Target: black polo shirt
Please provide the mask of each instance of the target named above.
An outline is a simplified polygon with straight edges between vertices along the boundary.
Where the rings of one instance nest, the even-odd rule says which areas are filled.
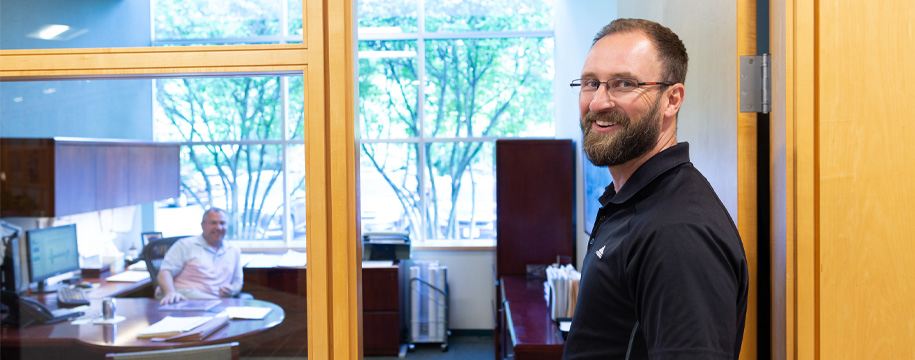
[[[734,222],[708,182],[689,161],[688,143],[684,142],[662,151],[640,166],[617,194],[611,184],[600,198],[601,204],[583,264],[579,295],[569,335],[564,350],[564,359],[624,359],[632,339],[630,359],[737,359],[742,341],[747,305],[748,273],[744,249]]]

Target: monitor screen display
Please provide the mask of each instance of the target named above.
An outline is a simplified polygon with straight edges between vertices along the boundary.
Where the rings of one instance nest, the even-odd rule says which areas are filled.
[[[39,282],[39,288],[44,281],[51,277],[80,269],[76,228],[75,224],[32,230],[27,231],[29,273],[30,282]]]

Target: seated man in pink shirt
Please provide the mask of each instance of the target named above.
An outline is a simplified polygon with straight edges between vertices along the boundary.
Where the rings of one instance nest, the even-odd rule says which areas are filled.
[[[228,218],[225,211],[217,208],[211,208],[204,213],[201,225],[203,231],[201,235],[181,239],[174,243],[169,249],[164,258],[157,277],[161,298],[160,304],[168,304],[187,299],[215,299],[221,297],[230,297],[239,293],[243,283],[243,272],[240,257],[240,249],[223,241],[226,234]]]

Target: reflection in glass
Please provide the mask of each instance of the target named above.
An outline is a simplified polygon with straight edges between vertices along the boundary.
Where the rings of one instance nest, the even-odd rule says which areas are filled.
[[[186,198],[185,207],[179,208],[183,211],[201,211],[210,207],[218,207],[228,211],[230,222],[226,237],[231,240],[240,239],[282,239],[281,221],[283,214],[282,174],[278,145],[252,144],[240,144],[218,145],[205,145],[181,146],[181,192]],[[192,217],[185,220],[189,227],[200,222]],[[160,209],[159,215],[169,210]]]
[[[156,40],[213,39],[235,39],[259,37],[276,37],[289,34],[294,23],[298,23],[298,34],[301,34],[301,1],[295,6],[288,4],[286,0],[224,0],[220,1],[202,0],[154,0],[154,28]],[[284,30],[282,26],[285,21],[288,25]],[[286,19],[293,16],[292,22]]]
[[[287,119],[286,127],[289,138],[302,140],[304,137],[305,114],[304,101],[304,78],[301,76],[291,76],[282,78],[287,80],[287,92],[288,106],[286,119]]]
[[[494,157],[493,152],[494,146],[492,142],[448,142],[427,144],[427,165],[430,175],[426,181],[427,207],[425,213],[428,223],[434,225],[427,228],[427,237],[431,239],[495,239],[495,183],[493,161]]]
[[[156,96],[155,119],[157,140],[189,142],[237,140],[278,139],[281,134],[281,95],[279,77],[240,77],[238,78],[218,78],[164,79],[155,81]]]
[[[383,143],[371,144],[363,143],[361,154],[360,180],[361,223],[363,233],[377,231],[409,231],[412,239],[418,239],[420,223],[420,198],[418,190],[419,179],[417,153],[417,143]]]
[[[96,1],[40,0],[15,1],[0,1],[0,12],[3,16],[0,26],[0,49],[6,50],[19,49],[95,48],[102,47],[149,47],[151,41],[150,10],[149,2],[144,1]]]
[[[415,41],[360,41],[359,46],[359,71],[360,119],[361,137],[365,139],[377,139],[414,137],[418,135],[418,82]]]
[[[287,181],[286,189],[289,194],[288,202],[289,210],[288,225],[286,226],[288,237],[296,241],[305,241],[306,225],[306,205],[305,174],[305,146],[300,145],[287,145],[286,177]]]
[[[428,32],[485,31],[519,31],[552,30],[552,0],[528,0],[524,1],[510,0],[468,1],[437,0],[425,0],[425,27]]]
[[[358,0],[358,25],[360,34],[379,33],[389,33],[416,32],[418,28],[418,5],[420,0]]]
[[[304,239],[306,229],[304,179],[304,98],[302,77],[284,77],[180,78],[155,80],[155,102],[153,108],[154,138],[159,141],[181,142],[181,196],[156,208],[156,223],[167,224],[171,232],[180,230],[179,234],[193,234],[199,232],[199,219],[204,209],[215,206],[228,210],[230,221],[227,240],[287,240]],[[299,140],[282,139],[284,134],[298,134]]]
[[[553,126],[552,92],[553,66],[553,38],[495,38],[485,39],[432,40],[426,42],[425,134],[429,136],[441,137],[553,136]]]

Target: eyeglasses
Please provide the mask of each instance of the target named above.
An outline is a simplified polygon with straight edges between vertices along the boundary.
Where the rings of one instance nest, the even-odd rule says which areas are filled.
[[[580,92],[582,93],[591,94],[597,91],[601,84],[606,84],[607,90],[613,93],[622,93],[634,91],[641,86],[649,86],[653,85],[668,86],[676,84],[672,82],[640,82],[633,78],[616,78],[601,82],[595,79],[579,79],[573,80],[570,84],[571,87],[580,87]]]

